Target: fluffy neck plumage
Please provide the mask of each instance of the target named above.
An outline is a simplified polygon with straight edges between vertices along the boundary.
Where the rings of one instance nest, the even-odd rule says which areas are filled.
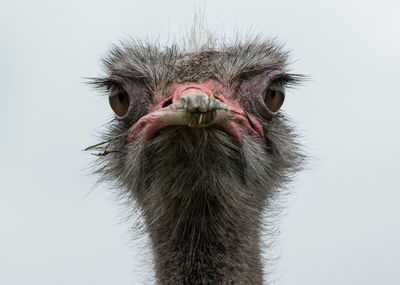
[[[148,148],[141,160],[142,168],[147,174],[151,168],[151,175],[141,183],[145,188],[137,191],[135,196],[141,206],[152,244],[154,254],[157,284],[262,284],[262,267],[260,250],[261,213],[265,203],[265,191],[255,188],[255,170],[250,170],[253,176],[249,176],[248,161],[244,160],[243,148],[237,147],[225,133],[215,130],[208,132],[194,130],[189,134],[184,133],[180,134],[176,130],[164,136],[179,136],[179,142],[170,137],[164,139],[162,134],[159,140],[173,142],[167,146],[156,139]]]
[[[196,185],[183,190],[192,192],[191,194],[174,197],[158,209],[164,216],[160,218],[159,223],[148,225],[154,253],[157,284],[255,284],[262,284],[262,269],[260,251],[260,215],[246,205],[239,205],[245,201],[232,201],[235,205],[220,201],[218,195],[214,195],[215,191],[235,191],[240,189],[206,189],[211,185],[203,186]],[[200,181],[193,181],[198,185]],[[163,190],[169,192],[168,188]]]

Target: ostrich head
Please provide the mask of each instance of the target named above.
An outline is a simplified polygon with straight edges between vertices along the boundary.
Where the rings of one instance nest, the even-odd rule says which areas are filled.
[[[232,44],[210,43],[192,48],[184,48],[174,45],[166,47],[133,41],[114,47],[105,61],[106,76],[94,79],[93,83],[98,87],[107,90],[110,105],[115,115],[107,130],[106,139],[110,142],[99,158],[100,166],[97,172],[106,180],[113,181],[128,200],[132,200],[142,215],[149,236],[154,257],[157,284],[262,284],[264,277],[260,250],[263,213],[271,210],[269,206],[271,201],[299,167],[302,161],[292,128],[280,110],[285,98],[285,87],[298,82],[300,76],[288,72],[287,53],[273,41],[256,38],[250,41],[238,40]]]

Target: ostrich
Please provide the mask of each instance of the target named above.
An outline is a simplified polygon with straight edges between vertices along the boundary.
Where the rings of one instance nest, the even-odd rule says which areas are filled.
[[[135,206],[142,216],[153,254],[156,284],[264,284],[268,279],[263,273],[262,246],[264,214],[277,210],[272,206],[286,184],[301,167],[303,160],[295,133],[288,120],[280,110],[285,98],[285,88],[299,82],[302,76],[288,72],[288,53],[274,40],[256,37],[249,39],[237,39],[229,43],[209,39],[206,43],[174,44],[168,46],[133,40],[114,46],[109,54],[103,61],[106,72],[105,76],[91,79],[92,84],[106,91],[111,109],[115,114],[105,133],[106,146],[99,155],[97,172],[102,180],[111,181],[128,204]],[[99,144],[94,148],[99,148],[105,145]]]

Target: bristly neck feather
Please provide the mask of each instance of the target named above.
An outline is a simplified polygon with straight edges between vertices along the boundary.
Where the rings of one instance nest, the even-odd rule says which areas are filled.
[[[151,143],[141,157],[141,170],[148,175],[142,175],[141,189],[137,189],[134,194],[142,210],[150,237],[154,253],[157,284],[262,284],[263,279],[260,246],[260,239],[262,212],[266,202],[266,191],[256,187],[259,175],[263,168],[255,159],[250,163],[251,156],[244,151],[252,151],[259,156],[264,150],[239,147],[224,132],[217,130],[205,131],[181,129],[171,131],[166,130]]]
[[[185,195],[179,195],[170,199],[167,204],[159,205],[159,211],[163,213],[164,217],[160,217],[159,223],[148,226],[155,256],[155,269],[158,284],[262,284],[262,270],[260,250],[260,215],[246,205],[239,205],[245,201],[231,203],[221,200],[221,196],[232,194],[226,191],[239,191],[243,190],[211,185],[199,179],[191,182],[195,185],[180,190],[192,193]],[[171,185],[167,185],[162,191],[171,192]],[[215,195],[215,191],[226,192],[221,195]]]

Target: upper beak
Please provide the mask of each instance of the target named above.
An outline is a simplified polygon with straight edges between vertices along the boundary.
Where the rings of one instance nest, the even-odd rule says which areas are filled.
[[[215,98],[202,93],[193,93],[181,97],[178,101],[164,108],[158,110],[159,114],[164,117],[166,121],[170,124],[187,125],[191,127],[206,127],[212,124],[216,124],[232,116],[233,108],[227,105]]]

